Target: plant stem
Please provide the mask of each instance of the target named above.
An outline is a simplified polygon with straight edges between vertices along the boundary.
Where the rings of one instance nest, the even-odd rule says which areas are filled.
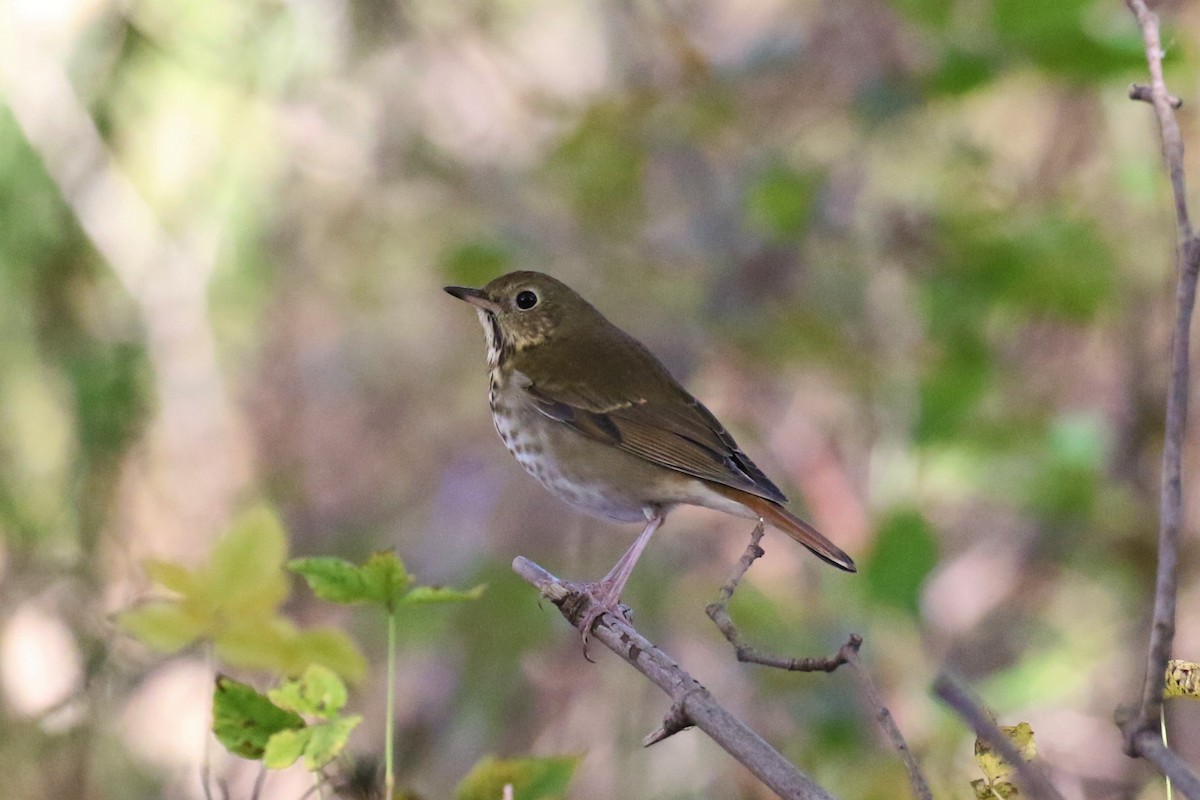
[[[394,687],[396,679],[396,639],[397,615],[395,610],[391,610],[388,615],[387,674],[385,738],[385,792],[384,797],[389,799],[393,797],[395,781],[394,772]]]

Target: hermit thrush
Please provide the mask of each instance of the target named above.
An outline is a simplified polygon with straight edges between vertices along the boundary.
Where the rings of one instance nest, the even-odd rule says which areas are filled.
[[[598,310],[556,278],[525,270],[498,277],[482,288],[446,287],[446,292],[475,306],[486,336],[490,403],[494,424],[504,443],[526,471],[556,496],[586,513],[623,522],[645,521],[644,531],[604,578],[586,586],[597,602],[595,611],[580,624],[585,638],[596,618],[605,611],[619,614],[619,596],[646,544],[674,505],[696,505],[771,523],[832,565],[853,573],[854,561],[819,532],[784,508],[785,496],[746,455],[711,412],[677,383],[665,368],[642,344],[607,320]]]

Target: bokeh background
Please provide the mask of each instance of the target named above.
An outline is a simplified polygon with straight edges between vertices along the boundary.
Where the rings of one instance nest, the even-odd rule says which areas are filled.
[[[770,795],[698,732],[643,750],[638,743],[669,707],[666,698],[600,647],[586,663],[576,634],[508,570],[517,553],[579,580],[604,574],[637,529],[581,518],[526,477],[495,436],[487,410],[482,335],[472,312],[439,290],[527,267],[555,273],[649,345],[727,425],[800,510],[859,560],[859,576],[835,573],[776,532],[736,597],[732,614],[759,646],[799,656],[832,652],[852,630],[865,635],[864,658],[940,797],[971,796],[973,737],[927,690],[943,667],[968,678],[1006,724],[1028,720],[1066,798],[1161,798],[1165,790],[1147,767],[1124,756],[1113,715],[1139,688],[1151,598],[1164,384],[1172,314],[1174,224],[1151,111],[1125,94],[1146,73],[1138,32],[1120,0],[618,0],[5,0],[0,38],[0,765],[6,798],[197,798],[212,668],[200,652],[158,656],[115,629],[111,618],[151,590],[139,563],[149,555],[195,565],[240,509],[265,499],[285,520],[293,554],[353,558],[394,546],[423,582],[490,586],[481,602],[417,615],[402,625],[399,718],[400,785],[441,798],[481,755],[583,754],[571,798],[764,798]],[[639,626],[799,765],[842,798],[905,797],[905,773],[876,730],[851,674],[796,676],[738,664],[702,611],[748,541],[745,523],[702,510],[679,510],[652,544],[626,592]],[[302,624],[340,624],[360,641],[374,667],[350,702],[369,717],[350,743],[357,755],[382,753],[382,630],[377,617],[329,607],[299,586],[287,610]],[[1196,187],[1197,6],[1163,2],[1170,87],[1179,97]],[[1200,656],[1196,492],[1189,493],[1177,654]],[[1200,763],[1200,713],[1180,704],[1169,709],[1172,743]],[[212,768],[248,797],[253,767],[216,753]],[[268,779],[263,796],[295,799],[309,787],[302,773]],[[1184,472],[1200,469],[1193,435]]]

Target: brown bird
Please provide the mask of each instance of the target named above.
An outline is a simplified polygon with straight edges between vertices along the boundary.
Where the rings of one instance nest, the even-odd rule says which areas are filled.
[[[644,531],[602,580],[585,586],[598,604],[581,625],[585,640],[594,622],[605,611],[620,615],[619,596],[646,544],[673,507],[686,503],[771,523],[836,568],[856,572],[852,559],[807,523],[783,508],[786,498],[741,449],[712,413],[686,391],[642,344],[607,320],[600,312],[562,282],[541,272],[519,271],[496,278],[481,289],[449,286],[444,291],[475,306],[486,336],[490,407],[497,432],[524,469],[557,497],[588,514],[624,522],[645,521]]]

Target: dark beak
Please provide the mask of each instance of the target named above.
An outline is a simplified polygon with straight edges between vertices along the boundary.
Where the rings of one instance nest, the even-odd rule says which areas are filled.
[[[467,287],[448,286],[443,289],[449,294],[459,299],[467,302],[492,314],[497,314],[501,312],[501,306],[492,300],[481,290]]]

